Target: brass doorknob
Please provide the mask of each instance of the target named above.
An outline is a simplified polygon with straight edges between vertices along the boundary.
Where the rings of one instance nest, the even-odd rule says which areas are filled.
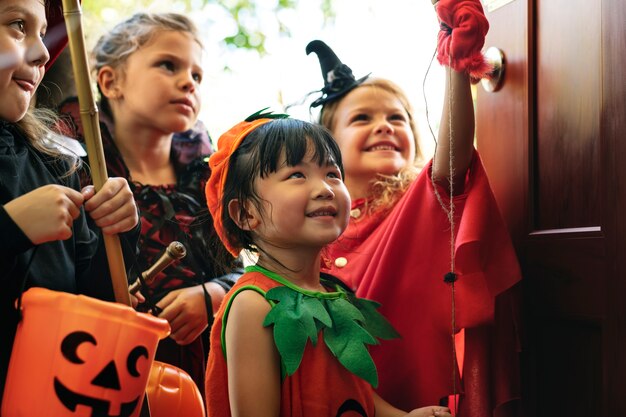
[[[485,59],[493,68],[491,72],[485,77],[480,80],[482,87],[488,92],[493,92],[498,91],[501,87],[504,79],[505,59],[504,54],[498,47],[489,47],[484,53]]]

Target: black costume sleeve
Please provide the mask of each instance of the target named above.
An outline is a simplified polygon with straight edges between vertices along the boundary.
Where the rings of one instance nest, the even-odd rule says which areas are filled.
[[[8,253],[9,256],[15,256],[16,254],[24,252],[34,246],[30,240],[13,220],[5,210],[4,206],[0,206],[0,229],[2,232],[2,239],[0,239],[0,250],[4,253]]]

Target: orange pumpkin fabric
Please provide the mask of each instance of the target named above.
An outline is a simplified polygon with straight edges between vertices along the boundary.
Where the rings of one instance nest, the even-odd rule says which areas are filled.
[[[239,146],[245,137],[251,132],[258,127],[273,120],[270,118],[261,118],[249,122],[243,121],[239,123],[220,136],[218,143],[218,150],[209,157],[209,166],[211,170],[211,175],[205,187],[205,191],[208,207],[214,222],[214,227],[217,233],[227,250],[235,257],[237,257],[242,248],[237,246],[230,241],[226,232],[222,221],[223,207],[221,203],[224,185],[228,174],[228,169],[231,156]]]
[[[373,389],[367,382],[348,371],[332,354],[323,341],[323,333],[320,333],[316,347],[308,341],[298,371],[282,380],[280,417],[334,417],[340,415],[351,415],[374,416]],[[207,417],[231,417],[228,389],[227,363],[223,351],[221,336],[225,313],[231,298],[242,287],[256,287],[265,292],[282,285],[261,273],[255,272],[248,272],[241,277],[222,303],[211,332],[211,347],[206,375]]]

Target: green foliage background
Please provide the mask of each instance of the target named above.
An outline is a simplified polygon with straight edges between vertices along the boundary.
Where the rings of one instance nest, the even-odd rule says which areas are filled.
[[[83,0],[82,5],[85,23],[87,43],[92,46],[102,31],[138,11],[146,10],[170,11],[189,14],[193,19],[194,14],[209,4],[216,5],[224,9],[233,20],[237,29],[234,33],[230,34],[220,41],[226,46],[258,51],[261,56],[265,54],[265,43],[266,35],[260,31],[258,26],[251,23],[258,14],[262,2],[266,8],[268,1],[246,0]],[[279,9],[295,9],[300,1],[312,1],[310,0],[273,0],[273,9],[276,13]],[[334,14],[331,0],[315,0],[320,2],[320,6],[326,23],[333,19]],[[289,28],[278,20],[279,34],[289,36]],[[243,19],[244,14],[248,19]]]

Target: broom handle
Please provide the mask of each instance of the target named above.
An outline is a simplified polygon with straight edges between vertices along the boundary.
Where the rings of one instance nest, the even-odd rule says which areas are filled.
[[[106,169],[106,165],[102,143],[97,107],[92,90],[89,69],[82,25],[82,11],[78,0],[62,0],[65,20],[69,43],[74,76],[78,94],[81,121],[84,129],[84,137],[87,149],[88,158],[91,166],[92,177],[96,192],[100,190],[108,178]],[[118,235],[109,235],[102,233],[104,240],[115,299],[119,303],[131,306],[131,303],[125,266],[120,241]]]

